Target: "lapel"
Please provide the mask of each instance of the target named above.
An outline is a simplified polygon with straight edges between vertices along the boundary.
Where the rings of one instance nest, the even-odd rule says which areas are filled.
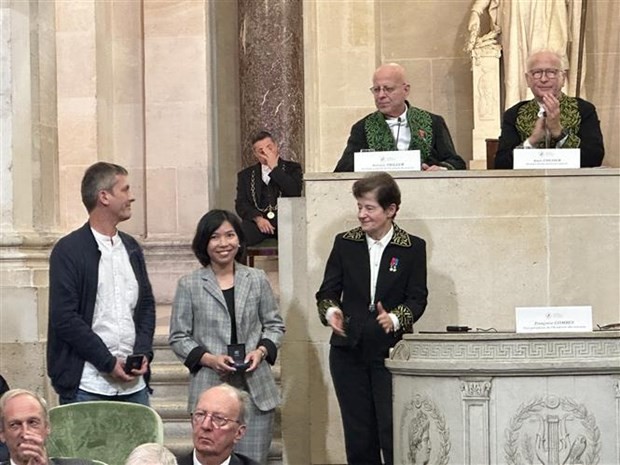
[[[246,304],[251,288],[248,268],[235,262],[234,293],[237,333],[238,341],[245,341],[247,338],[247,333],[245,324],[249,320],[243,316],[246,310]]]
[[[223,310],[227,312],[227,308],[225,300],[216,278],[211,267],[207,266],[208,267],[203,268],[201,276],[203,282],[203,286],[206,291],[219,303]]]
[[[262,175],[261,164],[257,162],[252,170],[251,174],[255,189],[255,196],[254,200],[256,205],[260,205],[261,203],[262,187],[264,184],[262,180]]]

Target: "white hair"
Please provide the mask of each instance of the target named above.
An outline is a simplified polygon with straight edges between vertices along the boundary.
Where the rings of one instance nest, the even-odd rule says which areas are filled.
[[[165,447],[156,443],[145,443],[135,448],[126,460],[125,465],[177,465],[177,461],[174,455]]]

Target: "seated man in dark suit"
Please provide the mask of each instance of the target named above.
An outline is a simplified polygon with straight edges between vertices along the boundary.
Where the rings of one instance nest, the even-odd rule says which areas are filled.
[[[197,463],[204,465],[221,465],[226,462],[230,465],[260,465],[256,461],[245,456],[233,452],[234,446],[246,433],[245,412],[248,399],[248,394],[227,384],[223,384],[205,390],[201,395],[192,414],[192,425],[194,449],[192,453],[178,460],[179,465],[193,465]]]
[[[380,66],[373,75],[373,84],[370,89],[373,94],[377,111],[368,115],[353,125],[346,147],[335,169],[336,172],[354,172],[354,153],[369,149],[375,151],[420,150],[422,169],[426,171],[457,169],[466,169],[465,161],[457,154],[448,129],[442,117],[412,106],[406,101],[410,88],[403,66],[393,63]]]
[[[0,437],[7,445],[10,455],[10,461],[1,462],[0,465],[94,465],[93,461],[78,459],[56,459],[48,457],[45,445],[46,440],[51,431],[46,401],[33,392],[21,389],[13,389],[5,393],[0,400]]]
[[[252,139],[252,149],[258,163],[239,172],[237,182],[237,195],[235,203],[236,211],[243,221],[242,226],[248,247],[257,244],[265,239],[277,237],[277,202],[279,197],[300,197],[302,189],[302,173],[301,164],[281,159],[278,153],[278,146],[269,132],[260,130]]]
[[[581,148],[581,167],[596,167],[601,165],[604,155],[603,139],[595,107],[585,100],[566,96],[561,90],[564,84],[565,76],[560,55],[551,51],[541,51],[533,54],[528,58],[527,65],[526,80],[535,99],[519,102],[504,113],[498,149],[495,160],[495,169],[513,169],[513,149],[518,148]]]

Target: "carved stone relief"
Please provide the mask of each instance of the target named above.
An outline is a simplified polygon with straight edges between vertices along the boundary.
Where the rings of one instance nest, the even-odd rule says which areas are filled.
[[[585,406],[568,397],[559,397],[551,395],[532,399],[523,403],[511,419],[505,433],[506,439],[504,450],[507,465],[539,464],[544,465],[592,465],[600,463],[601,435],[594,415],[590,414]]]
[[[414,398],[405,407],[401,415],[400,424],[400,430],[402,449],[401,463],[413,465],[424,465],[428,464],[447,465],[449,461],[451,445],[449,428],[446,424],[445,417],[433,400],[417,393]]]

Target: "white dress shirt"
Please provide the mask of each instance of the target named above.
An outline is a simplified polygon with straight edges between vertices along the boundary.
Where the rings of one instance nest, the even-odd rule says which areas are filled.
[[[139,295],[139,286],[129,260],[129,256],[117,231],[113,237],[102,234],[91,228],[101,254],[98,271],[98,286],[92,325],[92,329],[102,340],[114,356],[125,358],[132,353],[135,342],[135,324],[133,316]],[[79,388],[87,392],[109,396],[132,394],[141,390],[146,386],[144,379],[140,377],[133,381],[124,383],[119,382],[106,373],[101,373],[90,363],[86,361],[83,371]]]
[[[269,184],[270,180],[270,174],[272,170],[269,166],[261,164],[261,174],[263,182],[267,185]]]
[[[393,136],[396,143],[397,150],[408,150],[410,145],[411,139],[411,132],[407,120],[407,107],[405,110],[399,117],[395,118],[386,118],[386,122],[391,130]]]

